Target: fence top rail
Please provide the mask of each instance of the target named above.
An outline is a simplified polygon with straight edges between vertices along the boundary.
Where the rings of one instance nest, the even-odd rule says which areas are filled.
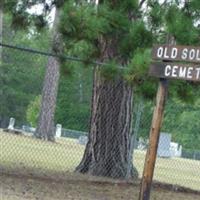
[[[48,52],[46,52],[38,50],[25,47],[24,47],[13,45],[2,43],[0,41],[0,46],[12,49],[23,51],[31,53],[38,54],[46,56],[50,56],[59,58],[71,61],[86,63],[86,62],[92,64],[94,64],[100,66],[107,66],[110,64],[108,63],[100,62],[98,61],[86,60],[78,57],[68,56],[61,54],[56,54]],[[119,69],[124,69],[124,67],[122,66],[118,66]]]

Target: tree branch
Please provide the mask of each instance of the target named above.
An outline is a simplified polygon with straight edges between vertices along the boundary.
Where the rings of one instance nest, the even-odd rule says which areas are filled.
[[[146,0],[141,0],[141,2],[139,4],[139,8],[141,8],[143,4],[144,4]]]

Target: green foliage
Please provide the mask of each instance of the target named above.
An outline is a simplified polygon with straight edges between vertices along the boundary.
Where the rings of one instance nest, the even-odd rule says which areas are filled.
[[[119,69],[119,68],[116,63],[117,62],[113,61],[104,66],[102,66],[100,70],[101,70],[101,75],[107,80],[112,80],[117,79],[117,76],[118,78],[120,74],[120,70],[124,70],[123,69]]]
[[[164,21],[164,16],[165,10],[164,8],[160,6],[158,2],[155,2],[151,8],[148,15],[148,20],[149,26],[156,30],[158,30],[162,25]]]
[[[46,64],[46,58],[28,53],[22,52],[16,50],[5,48],[3,47],[1,64],[0,65],[1,78],[0,83],[1,87],[0,98],[0,125],[4,127],[8,125],[9,117],[15,117],[17,125],[21,125],[26,123],[26,109],[29,104],[36,96],[40,94],[44,73],[44,67]],[[14,30],[10,27],[11,23],[11,17],[8,15],[4,15],[3,34],[3,43],[12,43],[21,46],[28,46],[34,48],[47,49],[47,39],[46,32],[39,34],[35,32],[28,34],[24,31],[18,31]]]
[[[36,127],[39,115],[39,112],[41,104],[41,95],[37,96],[36,96],[34,100],[30,102],[30,104],[28,106],[26,113],[26,117],[28,124],[29,122],[32,127]]]
[[[196,96],[195,92],[196,90],[194,86],[189,82],[179,80],[175,80],[177,81],[170,82],[170,86],[169,90],[170,96],[172,96],[176,97],[183,102],[190,103],[191,103],[195,102],[196,98],[198,98],[198,96]]]
[[[61,62],[61,65],[60,70],[61,74],[65,75],[67,77],[72,76],[74,72],[75,68],[74,63],[70,62]]]
[[[128,57],[130,58],[133,54],[134,56],[135,51],[140,48],[146,48],[151,47],[152,43],[152,33],[146,29],[144,22],[140,20],[138,20],[134,22],[131,22],[128,28],[128,33],[125,38],[121,39],[120,45],[121,47],[121,52],[124,57],[130,56]]]
[[[31,27],[29,26],[35,26],[36,28],[37,29],[41,31],[46,25],[47,27],[47,17],[50,11],[53,7],[54,1],[49,1],[49,2],[42,0],[27,1],[13,0],[4,0],[3,3],[3,5],[4,13],[8,13],[11,14],[12,20],[12,27],[16,29],[20,29],[27,30]],[[35,6],[37,6],[40,5],[43,10],[43,13],[41,14],[30,13],[29,10],[30,9]]]
[[[42,31],[47,25],[47,20],[44,19],[43,15],[37,15],[39,16],[34,16],[34,24],[37,29],[37,31]]]
[[[147,99],[155,97],[158,80],[148,77],[148,69],[150,62],[150,49],[153,43],[160,42],[165,43],[167,35],[174,36],[178,44],[199,44],[199,13],[200,5],[199,0],[192,0],[184,5],[180,5],[180,1],[167,1],[163,4],[155,0],[148,1],[148,8],[143,10],[138,8],[138,0],[111,1],[103,0],[97,7],[93,4],[73,0],[63,1],[52,1],[46,6],[42,15],[36,16],[26,12],[28,8],[39,3],[45,4],[46,1],[38,0],[34,1],[21,1],[21,8],[17,10],[16,7],[18,1],[6,1],[5,7],[6,11],[12,11],[15,26],[19,26],[24,29],[28,26],[34,34],[28,33],[23,31],[17,32],[9,29],[5,35],[8,37],[4,41],[9,41],[12,36],[15,42],[21,45],[47,49],[48,45],[44,42],[46,35],[51,33],[35,34],[35,26],[41,31],[46,24],[46,17],[54,4],[62,10],[59,29],[62,35],[64,49],[63,52],[66,55],[79,57],[85,61],[84,63],[70,62],[62,62],[61,77],[56,115],[56,122],[62,123],[64,127],[79,130],[87,130],[88,119],[90,114],[89,104],[92,88],[92,74],[90,68],[83,70],[83,66],[87,66],[90,60],[98,60],[102,62],[109,62],[101,71],[102,75],[109,80],[116,78],[119,74],[123,74],[125,79],[133,86],[135,93],[141,95]],[[45,59],[34,58],[27,56],[21,57],[20,53],[14,53],[10,52],[4,55],[4,60],[1,67],[2,70],[3,84],[2,90],[5,95],[0,99],[1,103],[1,117],[10,116],[15,113],[17,119],[21,122],[25,122],[25,115],[27,107],[34,98],[40,94],[42,81],[44,72]],[[194,139],[199,129],[197,124],[182,128],[191,119],[195,120],[198,115],[198,111],[183,111],[182,106],[182,102],[196,102],[195,94],[196,88],[192,82],[172,81],[170,83],[169,96],[175,98],[177,106],[180,108],[182,114],[175,111],[175,106],[167,107],[167,114],[163,129],[168,131],[173,134],[174,139],[181,142],[188,148],[192,148],[189,135]],[[145,120],[142,122],[141,135],[148,136],[151,119],[150,117],[148,124]],[[151,117],[153,109],[153,103],[146,100],[145,105],[145,116]],[[181,126],[178,130],[176,127],[177,118]],[[30,69],[37,66],[39,70],[33,71]],[[88,72],[82,76],[79,75],[85,70]],[[124,70],[117,68],[124,64]],[[39,36],[42,39],[36,42]],[[196,143],[194,148],[199,148]],[[82,92],[80,85],[84,88]],[[108,55],[103,55],[105,51]],[[66,74],[71,76],[62,76]]]
[[[166,108],[164,121],[163,124],[162,130],[167,131],[167,132],[172,134],[172,139],[182,145],[184,149],[190,149],[195,150],[200,148],[199,142],[199,129],[200,123],[198,115],[199,115],[199,107],[191,104],[187,104],[183,103],[176,99],[172,101],[169,101]]]
[[[172,141],[176,142],[183,146],[183,149],[187,149],[196,150],[200,149],[199,139],[199,129],[200,123],[198,115],[200,114],[199,111],[199,105],[184,103],[181,101],[177,99],[168,99],[168,100],[165,107],[164,119],[162,125],[161,131],[166,132],[172,135]],[[141,137],[148,138],[152,120],[153,112],[155,104],[155,99],[154,101],[145,99],[144,104],[144,109],[142,113],[142,118],[140,122],[140,127],[138,135],[138,137]]]
[[[17,123],[20,124],[26,121],[25,117],[26,109],[27,106],[32,98],[34,98],[34,95],[40,91],[41,77],[37,76],[38,74],[42,74],[42,72],[36,71],[35,72],[26,67],[28,64],[23,66],[23,62],[17,61],[20,63],[15,63],[15,65],[11,64],[1,64],[0,69],[1,67],[1,93],[0,103],[1,105],[0,114],[2,121],[7,120],[7,123],[9,118],[9,117],[13,117],[17,119]],[[29,61],[29,67],[30,65],[31,67],[30,63],[31,57]],[[29,76],[25,75],[29,73]],[[18,64],[21,63],[21,66]],[[26,60],[25,58],[24,61]]]
[[[126,80],[133,86],[134,90],[136,93],[141,95],[146,98],[151,99],[155,96],[157,87],[157,82],[152,78],[148,76],[148,69],[151,62],[151,53],[150,49],[138,49],[134,54],[133,58],[129,64],[127,68],[124,72],[124,74],[125,80]]]
[[[178,43],[184,45],[184,44],[188,45],[189,44],[195,44],[197,43],[199,39],[199,35],[197,29],[194,25],[194,23],[192,19],[192,17],[189,17],[176,6],[171,6],[168,11],[166,15],[166,24],[168,32],[174,36],[177,42]]]
[[[117,46],[115,46],[116,53],[117,53],[123,56],[122,60],[125,60],[125,64],[133,56],[135,51],[140,48],[145,48],[151,46],[152,42],[152,35],[150,31],[146,28],[145,24],[142,20],[138,19],[134,21],[130,21],[127,17],[125,11],[129,10],[129,6],[134,9],[137,14],[138,10],[138,1],[130,1],[118,2],[114,5],[116,9],[112,9],[112,3],[105,2],[100,4],[97,10],[93,4],[83,3],[79,6],[80,5],[75,6],[73,0],[66,2],[61,18],[60,29],[63,36],[65,44],[65,51],[68,55],[77,56],[86,61],[95,60],[101,58],[102,50],[98,48],[99,43],[105,41],[105,45],[110,42],[115,38]],[[102,75],[107,79],[113,79],[118,73],[119,63],[122,61],[118,60],[117,62],[113,63],[111,57],[110,60],[106,59],[104,61],[108,63],[102,68]],[[76,63],[65,64],[63,68],[64,73],[68,74],[74,69],[73,65],[76,65]],[[136,68],[141,69],[140,76],[144,75],[144,70],[142,71],[143,66]],[[127,75],[128,70],[126,70]]]
[[[58,95],[57,106],[55,119],[56,123],[61,123],[63,127],[70,129],[78,130],[83,131],[88,131],[88,127],[90,114],[90,105],[92,89],[92,70],[89,68],[83,68],[80,66],[76,68],[74,68],[73,74],[70,75],[72,76],[66,76],[62,74],[60,79]]]
[[[60,31],[66,38],[66,36],[71,38],[69,39],[75,38],[78,40],[83,40],[93,41],[99,37],[102,34],[109,29],[109,25],[107,19],[101,16],[101,10],[99,10],[99,15],[97,15],[93,5],[88,4],[84,4],[80,6],[74,6],[74,1],[69,1],[69,2],[65,4],[62,15],[61,14],[60,27]]]
[[[20,29],[24,28],[23,29],[27,28],[30,24],[29,15],[26,13],[17,13],[16,12],[15,17],[13,17],[12,23],[12,27],[16,29]]]
[[[149,64],[150,66],[151,58],[151,54],[149,49],[144,49],[146,50],[140,49],[134,53],[134,54],[132,59],[129,64],[127,68],[127,73],[126,71],[125,77],[128,81],[136,83],[136,84],[139,83],[143,82],[146,77],[147,79],[148,70]]]
[[[114,9],[119,10],[122,12],[128,13],[126,12],[130,11],[134,11],[134,12],[138,11],[139,3],[139,1],[138,0],[134,0],[118,1],[112,1],[106,0],[108,1],[104,1],[104,2],[109,4],[112,9],[114,6]]]
[[[179,119],[180,123],[178,127],[174,132],[173,138],[177,140],[182,144],[184,144],[184,148],[192,149],[195,150],[200,148],[199,142],[200,140],[200,134],[199,136],[200,123],[199,116],[200,112],[198,107],[198,110],[192,111],[194,110],[184,111],[180,114]]]

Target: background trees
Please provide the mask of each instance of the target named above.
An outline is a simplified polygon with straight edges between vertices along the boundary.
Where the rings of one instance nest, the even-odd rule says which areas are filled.
[[[77,170],[81,172],[122,178],[127,177],[128,162],[130,151],[130,139],[132,135],[133,99],[137,99],[133,94],[141,96],[144,100],[144,115],[150,118],[153,105],[148,99],[152,99],[155,95],[157,80],[147,76],[150,59],[150,49],[153,43],[164,43],[169,35],[173,36],[178,44],[199,44],[198,13],[199,3],[195,0],[189,2],[185,1],[181,4],[177,1],[168,1],[160,2],[152,0],[147,1],[127,0],[122,2],[116,1],[103,1],[97,6],[86,1],[52,1],[48,3],[44,1],[26,1],[17,8],[15,3],[8,3],[7,5],[14,8],[15,16],[12,21],[16,27],[17,22],[24,27],[29,27],[27,32],[20,32],[19,40],[21,45],[23,40],[32,45],[40,48],[40,43],[48,40],[39,39],[46,36],[40,32],[47,23],[47,15],[55,6],[60,9],[61,14],[56,27],[56,35],[62,34],[62,40],[54,40],[53,43],[46,42],[44,46],[56,54],[80,57],[84,62],[76,63],[62,59],[58,60],[49,59],[49,67],[51,76],[46,76],[47,89],[43,90],[46,95],[46,99],[50,98],[50,103],[46,102],[43,97],[42,104],[47,106],[42,112],[46,117],[46,121],[40,116],[41,128],[38,136],[47,140],[54,140],[53,129],[53,121],[59,122],[72,129],[85,130],[90,126],[89,140],[84,157]],[[1,115],[10,116],[14,109],[9,107],[15,104],[20,105],[16,118],[22,117],[21,121],[25,121],[25,110],[32,100],[41,93],[42,78],[44,74],[44,68],[46,60],[40,66],[35,74],[30,71],[30,63],[36,66],[39,60],[26,56],[23,60],[19,57],[18,61],[12,61],[13,56],[5,56],[5,64],[12,62],[13,69],[1,66],[5,70],[4,75],[3,90],[6,98],[0,98],[5,106],[11,113],[3,110]],[[173,103],[183,106],[179,99],[190,100],[197,95],[192,93],[196,90],[197,85],[190,82],[180,82],[172,81],[170,85],[170,98],[173,100],[166,119],[166,129],[173,133],[173,137],[191,148],[190,137],[186,136],[183,141],[181,134],[189,135],[189,127],[183,130],[173,128],[177,117],[183,124],[190,118],[195,118],[197,113],[190,112],[172,115]],[[56,116],[53,120],[58,80],[58,75],[55,80],[54,75],[59,73],[57,65],[61,64],[61,75]],[[41,15],[35,15],[23,11],[41,2],[44,6]],[[147,137],[150,126],[142,119],[140,133]],[[88,104],[91,89],[92,91],[91,116],[90,125],[88,125],[88,118],[90,111]],[[91,60],[107,63],[103,66],[91,64]],[[49,90],[51,81],[54,83],[53,93]],[[93,89],[91,87],[91,73],[93,67]],[[37,85],[34,89],[29,85],[29,81]],[[109,162],[113,162],[111,168],[106,167]],[[18,92],[18,86],[20,91],[24,91],[24,96]],[[17,35],[16,32],[9,31],[9,34]],[[75,105],[74,100],[78,100],[79,106]],[[34,43],[37,36],[39,42]],[[76,90],[73,95],[70,90]],[[10,82],[6,81],[8,75]],[[133,176],[133,171],[128,176]],[[68,76],[74,73],[74,77]],[[84,119],[82,125],[80,119]],[[45,33],[51,35],[50,31]],[[10,93],[15,95],[9,97]],[[20,67],[16,64],[20,62]],[[73,116],[77,120],[72,120]],[[23,85],[24,80],[27,84]]]
[[[15,50],[11,50],[6,48],[2,48],[2,55],[0,71],[1,71],[1,77],[0,81],[1,85],[0,95],[1,93],[0,102],[1,106],[0,113],[0,121],[1,127],[5,127],[8,125],[9,117],[15,117],[21,125],[26,119],[24,114],[30,101],[34,99],[36,95],[40,94],[40,92],[44,71],[44,65],[46,58],[38,56],[33,55]],[[41,46],[45,47],[46,46],[45,40],[42,34],[38,34],[34,32],[17,31],[10,27],[12,23],[10,15],[4,15],[3,32],[3,43],[10,43],[12,37],[12,43],[22,46],[28,46],[34,48]]]

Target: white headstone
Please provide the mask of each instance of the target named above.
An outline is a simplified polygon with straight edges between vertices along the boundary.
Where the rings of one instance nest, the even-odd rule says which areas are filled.
[[[177,157],[181,157],[182,155],[182,145],[180,145],[178,150]]]
[[[56,127],[56,137],[59,138],[61,137],[62,127],[62,125],[61,124],[57,124]]]
[[[88,137],[86,136],[80,136],[78,140],[78,143],[82,145],[86,145],[88,141]]]
[[[146,143],[144,139],[140,137],[139,139],[137,148],[141,150],[145,150],[147,146],[147,141]]]
[[[173,142],[170,143],[170,148],[171,156],[174,157],[181,157],[182,153],[182,146],[177,143]]]
[[[24,125],[22,125],[22,130],[25,131],[26,131],[26,126]]]
[[[160,157],[164,157],[167,158],[171,157],[170,147],[171,139],[171,135],[166,133],[161,133],[160,136],[159,140],[158,149],[157,155]]]
[[[9,125],[8,124],[8,129],[13,130],[14,128],[15,123],[15,119],[14,118],[10,118]]]
[[[36,128],[32,127],[30,127],[30,132],[33,133],[36,131]]]

